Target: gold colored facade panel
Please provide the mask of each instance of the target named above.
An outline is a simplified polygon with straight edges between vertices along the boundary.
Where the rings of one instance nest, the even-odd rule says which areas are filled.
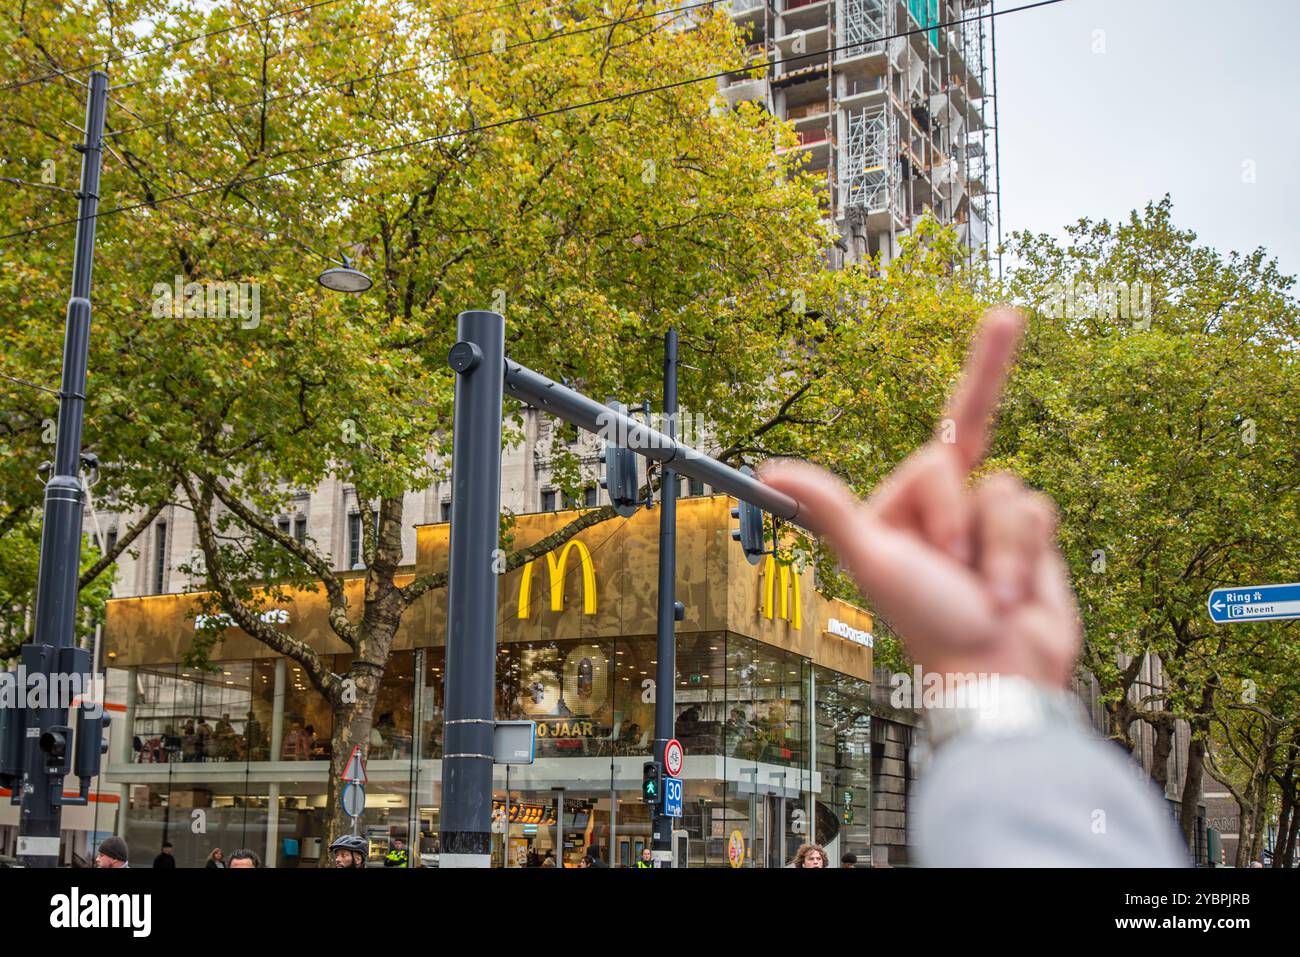
[[[685,499],[678,503],[677,546],[678,598],[687,608],[677,633],[732,631],[792,652],[843,673],[871,680],[871,649],[829,632],[828,623],[833,617],[854,633],[871,631],[871,615],[847,603],[825,599],[816,591],[811,570],[797,571],[770,560],[751,566],[730,536],[730,498],[717,496]],[[656,634],[659,511],[642,509],[631,518],[606,521],[578,533],[565,553],[559,550],[500,577],[498,600],[498,641],[504,644],[569,639],[597,639]],[[193,641],[195,595],[167,595],[110,600],[104,638],[117,666],[176,662]],[[287,620],[276,625],[324,654],[348,651],[329,627],[324,592],[293,591],[288,602],[267,601],[267,611],[283,610]],[[399,649],[443,645],[446,637],[446,588],[439,587],[426,593],[406,614],[394,646]],[[446,570],[449,527],[442,524],[418,527],[416,564],[400,581]],[[528,546],[561,528],[580,513],[569,511],[517,516],[513,548]],[[214,660],[275,657],[271,650],[233,627],[214,651]],[[363,583],[360,577],[348,577],[346,588],[351,606],[360,614]]]

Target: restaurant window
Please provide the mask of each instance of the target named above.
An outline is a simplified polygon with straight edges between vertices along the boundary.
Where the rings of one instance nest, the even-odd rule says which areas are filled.
[[[373,760],[395,760],[410,759],[412,752],[413,734],[414,651],[394,651],[390,655],[375,703],[368,755]]]
[[[687,754],[722,754],[723,732],[729,711],[727,704],[725,643],[723,634],[702,634],[678,637],[676,654],[677,684],[675,691],[675,720],[676,734]]]
[[[613,754],[619,741],[619,717],[615,715],[613,685],[614,642],[583,639],[510,644],[499,650],[497,717],[537,721],[536,757],[574,756],[593,757]]]
[[[330,743],[332,732],[333,716],[330,704],[312,684],[301,665],[291,659],[284,659],[285,675],[285,689],[280,753],[274,760],[292,761],[330,758]]]
[[[649,755],[653,748],[656,687],[655,688],[656,644],[653,636],[617,640],[615,644],[612,674],[614,721],[617,730],[614,750],[617,755]]]
[[[727,638],[727,713],[724,742],[727,754],[737,758],[772,764],[799,766],[803,759],[803,730],[804,660],[798,656],[759,642],[729,634]]]
[[[440,759],[442,755],[444,731],[444,683],[445,649],[441,647],[424,648],[424,681],[416,705],[420,728],[421,758]]]
[[[871,686],[868,682],[816,666],[816,747],[815,769],[821,773],[822,788],[818,798],[817,837],[830,839],[838,834],[841,850],[851,850],[864,860],[869,858],[871,849],[870,816],[872,800],[873,762],[883,764],[885,757],[885,744],[872,745],[876,730],[869,713]],[[906,783],[899,772],[884,783],[893,790],[885,802],[903,807]],[[890,760],[889,768],[902,773],[904,764]]]

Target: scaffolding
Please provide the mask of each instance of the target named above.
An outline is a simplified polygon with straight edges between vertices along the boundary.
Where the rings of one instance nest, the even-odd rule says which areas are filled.
[[[843,25],[838,44],[833,44],[844,48],[839,55],[842,60],[879,50],[883,45],[883,38],[893,32],[893,6],[885,0],[840,0],[839,19]]]
[[[898,162],[892,144],[897,142],[897,119],[892,111],[882,107],[874,109],[866,108],[848,113],[844,166],[845,192],[844,203],[846,207],[873,212],[896,208],[894,187],[898,180]]]

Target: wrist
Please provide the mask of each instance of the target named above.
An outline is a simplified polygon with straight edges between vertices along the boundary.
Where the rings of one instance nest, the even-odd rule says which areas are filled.
[[[1074,694],[1062,688],[1049,686],[1019,675],[993,675],[989,679],[963,685],[939,707],[923,708],[931,747],[936,749],[957,738],[973,738],[990,739],[1032,735],[1053,728],[1082,729],[1085,725],[1082,707]]]

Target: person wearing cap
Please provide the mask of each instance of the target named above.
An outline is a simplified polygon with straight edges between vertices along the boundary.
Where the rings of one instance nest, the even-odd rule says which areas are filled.
[[[94,858],[95,867],[108,869],[129,868],[129,852],[127,844],[121,837],[111,836],[102,842]]]
[[[172,852],[174,847],[171,842],[165,841],[162,845],[160,854],[154,859],[153,866],[156,869],[175,869],[177,865]]]

